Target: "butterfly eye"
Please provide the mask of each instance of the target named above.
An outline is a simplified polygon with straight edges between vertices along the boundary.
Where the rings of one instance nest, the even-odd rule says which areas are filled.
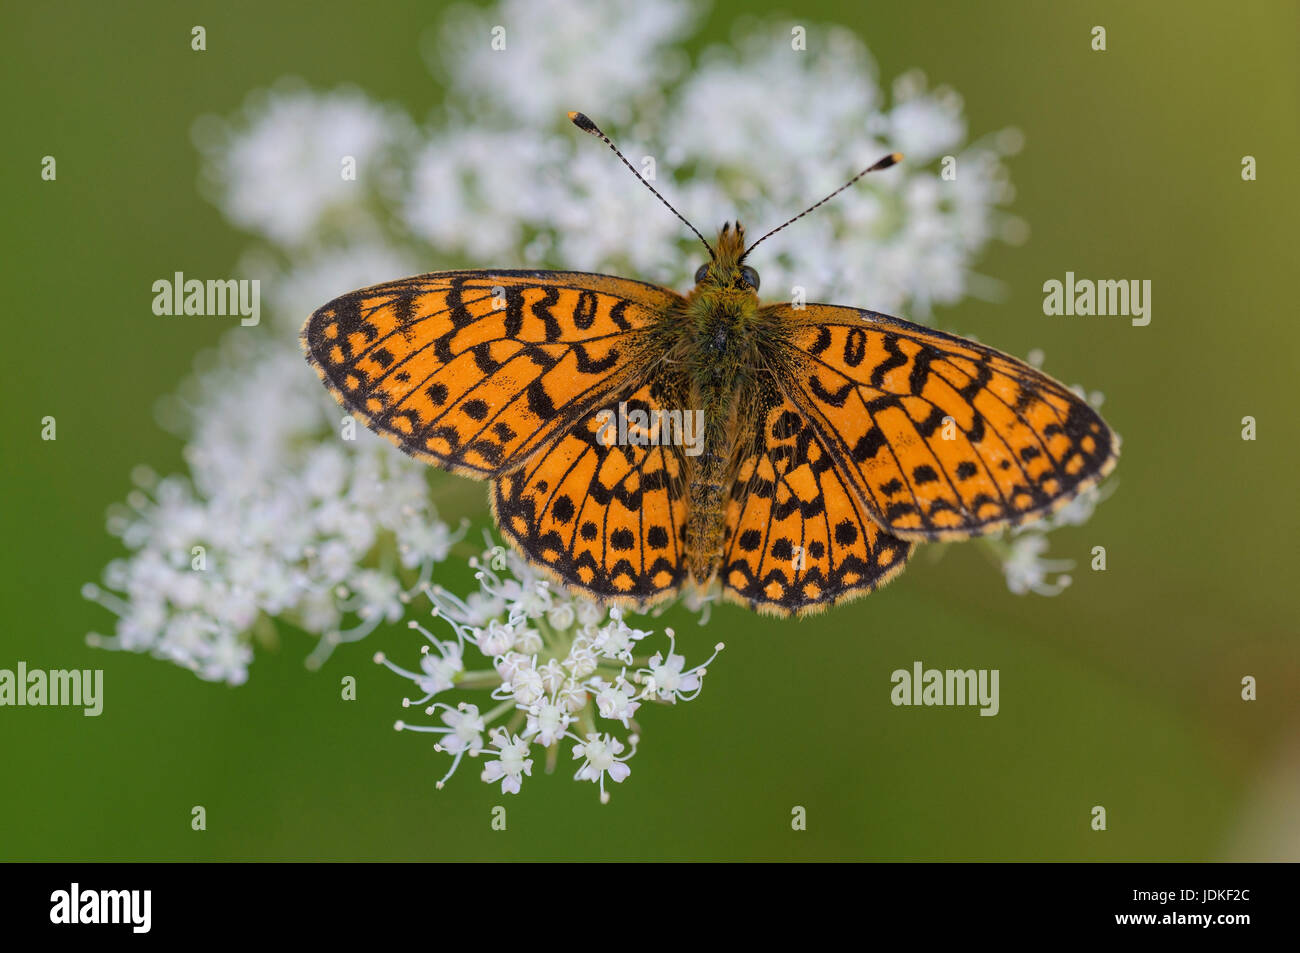
[[[760,285],[760,279],[758,273],[752,268],[748,266],[742,266],[740,270],[741,282],[757,292]]]
[[[708,263],[700,266],[696,273],[694,279],[696,284],[703,282],[707,276],[709,268]]]

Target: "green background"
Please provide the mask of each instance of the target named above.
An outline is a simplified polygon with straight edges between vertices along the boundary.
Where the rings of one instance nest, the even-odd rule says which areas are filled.
[[[244,687],[207,684],[169,663],[86,648],[83,634],[112,622],[77,593],[122,547],[102,530],[105,506],[124,497],[133,464],[181,470],[180,442],[155,426],[152,408],[221,332],[217,322],[157,320],[150,310],[152,280],[173,273],[226,274],[248,241],[199,196],[190,127],[200,113],[230,114],[250,91],[292,73],[323,89],[348,81],[421,117],[441,101],[417,50],[417,37],[441,17],[428,3],[314,4],[53,4],[3,12],[5,270],[0,667],[105,668],[105,713],[94,719],[75,709],[0,708],[0,859],[664,859],[1300,859],[1300,669],[1296,648],[1296,305],[1297,5],[1277,2],[1100,4],[800,2],[798,22],[840,22],[861,33],[887,81],[915,66],[962,92],[973,133],[1018,125],[1028,145],[1011,163],[1016,212],[1034,229],[1023,247],[992,246],[979,270],[1006,282],[1006,300],[941,310],[936,320],[1017,354],[1043,347],[1053,374],[1106,392],[1105,414],[1125,439],[1116,492],[1088,525],[1053,535],[1053,554],[1079,560],[1075,585],[1057,599],[1012,596],[979,546],[951,546],[937,562],[921,551],[906,574],[879,594],[805,622],[771,620],[725,606],[703,630],[674,615],[693,659],[719,638],[730,643],[693,704],[650,712],[631,776],[606,807],[567,771],[534,776],[514,798],[477,782],[472,762],[442,793],[433,789],[446,764],[424,738],[392,732],[405,684],[368,661],[376,648],[407,655],[410,634],[394,626],[341,650],[315,675],[301,665],[312,643],[287,630],[277,651],[261,652]],[[1001,714],[981,719],[973,709],[892,707],[888,673],[912,664],[1001,669]],[[1120,319],[1045,318],[1041,283],[1065,274],[1152,280],[1153,322],[1142,329]],[[700,35],[727,40],[733,16],[767,4],[718,3]],[[1091,546],[1107,547],[1109,571],[1086,571]],[[207,26],[208,52],[189,50],[192,24]],[[40,181],[40,158],[57,156],[58,182]],[[1107,27],[1109,51],[1090,51],[1092,25]],[[490,829],[492,805],[509,807],[508,831]],[[1242,155],[1257,156],[1259,181],[1241,181]],[[1241,677],[1259,678],[1259,700],[1240,700]],[[358,678],[358,701],[340,701],[340,678]],[[1109,830],[1089,829],[1091,806],[1107,807]],[[42,416],[58,418],[58,441],[40,441]],[[807,807],[808,831],[791,831],[791,806]],[[1258,418],[1259,440],[1242,442],[1241,417]],[[193,804],[207,807],[208,830],[189,829]]]

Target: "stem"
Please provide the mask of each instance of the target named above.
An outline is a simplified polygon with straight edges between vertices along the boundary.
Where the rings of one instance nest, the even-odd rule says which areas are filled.
[[[598,733],[595,722],[592,704],[590,698],[579,713],[577,719],[584,735]]]
[[[492,689],[500,686],[503,681],[499,674],[493,669],[463,672],[455,681],[455,687],[465,689]]]
[[[486,725],[506,712],[514,708],[516,703],[513,698],[502,701],[482,716],[483,722]]]

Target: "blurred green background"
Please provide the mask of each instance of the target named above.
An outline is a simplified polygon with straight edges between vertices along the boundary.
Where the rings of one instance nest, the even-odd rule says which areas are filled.
[[[0,708],[0,859],[1300,859],[1300,659],[1297,652],[1296,249],[1300,17],[1293,2],[1092,4],[800,2],[798,22],[839,22],[858,31],[876,56],[884,82],[913,67],[961,91],[974,134],[1017,125],[1028,145],[1010,164],[1018,195],[1011,209],[1033,226],[1027,245],[992,247],[979,270],[1006,282],[1006,300],[941,310],[936,321],[1020,354],[1043,347],[1053,374],[1106,392],[1105,415],[1125,438],[1117,491],[1087,526],[1053,534],[1054,554],[1080,561],[1075,585],[1055,599],[1012,596],[979,546],[951,546],[936,564],[922,551],[901,579],[874,596],[803,623],[761,619],[727,606],[702,630],[674,615],[692,658],[721,637],[730,644],[693,704],[649,712],[632,775],[605,807],[566,770],[534,776],[514,798],[477,782],[472,762],[442,793],[433,789],[446,764],[422,738],[391,731],[406,684],[369,662],[376,648],[408,654],[407,630],[387,627],[309,674],[307,637],[287,631],[277,651],[260,653],[245,687],[207,684],[169,663],[86,648],[83,634],[112,623],[77,591],[123,550],[103,529],[105,506],[125,496],[131,466],[146,461],[163,474],[183,469],[180,441],[158,429],[151,410],[227,323],[159,320],[150,311],[152,280],[172,273],[225,274],[248,242],[198,195],[190,125],[200,113],[230,114],[251,90],[293,73],[322,88],[350,81],[420,117],[441,101],[416,45],[440,13],[427,3],[321,1],[306,8],[258,3],[5,6],[0,72],[4,73],[5,341],[0,667],[105,668],[105,714],[86,719],[78,709]],[[912,664],[1001,669],[1001,714],[982,719],[971,709],[891,707],[888,673]],[[1082,276],[1151,278],[1153,322],[1043,317],[1041,283],[1070,269]],[[768,3],[716,3],[700,36],[724,41],[733,17]],[[1107,547],[1109,571],[1086,571],[1091,546]],[[189,51],[192,24],[207,26],[208,52]],[[1108,28],[1108,52],[1088,49],[1093,24]],[[44,154],[58,157],[58,183],[39,179]],[[1258,182],[1240,180],[1242,155],[1258,157]],[[492,805],[508,805],[508,831],[490,829]],[[42,416],[58,417],[58,441],[40,441]],[[1241,677],[1259,678],[1258,701],[1240,700]],[[358,678],[358,701],[340,701],[340,678]],[[1091,806],[1107,807],[1109,830],[1089,829]],[[207,807],[208,831],[190,831],[193,804]],[[791,831],[791,806],[808,808],[808,831]],[[1259,440],[1242,442],[1240,419],[1258,418]]]

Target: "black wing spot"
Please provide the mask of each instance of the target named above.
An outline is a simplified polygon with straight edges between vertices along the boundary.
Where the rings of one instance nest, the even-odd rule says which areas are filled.
[[[573,503],[569,496],[565,495],[561,495],[557,497],[552,505],[552,511],[557,521],[562,525],[566,525],[573,519],[575,512],[575,508]]]

